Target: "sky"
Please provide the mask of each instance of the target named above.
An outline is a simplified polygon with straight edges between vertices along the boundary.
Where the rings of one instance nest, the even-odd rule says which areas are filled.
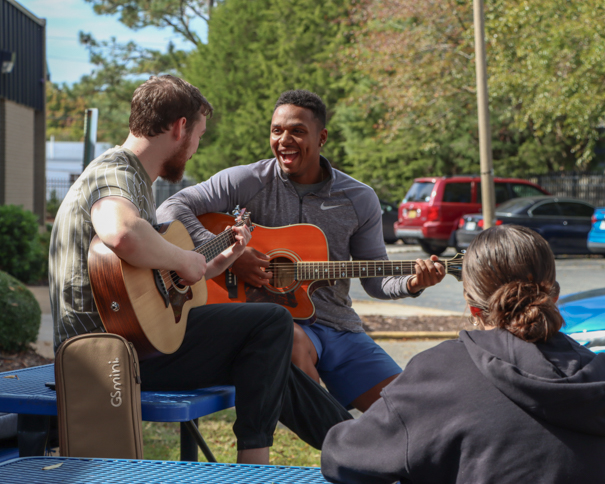
[[[112,36],[122,43],[132,40],[142,47],[164,51],[171,40],[177,48],[190,49],[192,44],[183,40],[178,34],[173,33],[172,29],[159,29],[150,27],[137,31],[131,30],[119,22],[118,16],[96,15],[91,5],[83,0],[16,0],[37,17],[46,19],[47,53],[48,67],[52,82],[71,84],[78,81],[82,75],[89,74],[94,66],[88,62],[88,51],[78,43],[78,32],[91,33],[96,40],[109,40]],[[192,27],[200,34],[205,30],[205,23],[201,20]]]

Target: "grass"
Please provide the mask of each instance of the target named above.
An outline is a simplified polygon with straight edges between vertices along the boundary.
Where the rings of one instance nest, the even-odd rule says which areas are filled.
[[[199,419],[200,431],[219,463],[235,463],[237,455],[236,441],[232,429],[235,418],[235,409],[228,409]],[[270,464],[275,465],[304,466],[320,466],[320,451],[311,447],[298,438],[294,433],[280,425],[274,434],[274,444],[271,448]],[[176,423],[143,422],[144,454],[144,459],[163,460],[180,460],[180,425]],[[201,450],[198,454],[200,461],[205,460]]]

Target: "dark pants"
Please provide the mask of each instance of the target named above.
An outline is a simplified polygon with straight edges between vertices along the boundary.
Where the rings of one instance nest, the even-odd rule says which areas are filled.
[[[237,418],[233,429],[238,441],[238,450],[267,447],[271,445],[278,418],[305,441],[316,448],[320,449],[327,431],[336,423],[351,418],[350,414],[329,394],[291,363],[293,324],[289,313],[282,307],[271,304],[234,304],[205,305],[190,312],[186,334],[182,345],[177,352],[141,362],[142,386],[143,390],[183,390],[229,384],[236,387],[236,408]]]

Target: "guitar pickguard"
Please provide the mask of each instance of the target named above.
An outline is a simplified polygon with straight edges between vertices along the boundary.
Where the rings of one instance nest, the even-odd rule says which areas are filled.
[[[185,292],[178,292],[174,290],[169,293],[169,297],[171,306],[175,317],[175,324],[180,322],[182,315],[182,310],[185,303],[193,298],[193,292],[189,286]]]

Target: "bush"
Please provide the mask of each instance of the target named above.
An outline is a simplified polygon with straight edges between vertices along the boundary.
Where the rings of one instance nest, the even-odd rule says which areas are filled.
[[[41,310],[39,304],[30,290],[18,280],[5,272],[0,271],[0,349],[11,352],[26,349],[28,344],[36,341],[41,322]]]
[[[0,270],[5,271],[25,283],[31,283],[39,281],[44,275],[48,253],[42,246],[39,235],[39,227],[37,217],[33,213],[15,205],[1,205],[0,210]]]
[[[53,189],[50,194],[49,198],[46,202],[46,208],[47,216],[52,219],[55,218],[59,208],[62,201],[58,199],[57,193],[55,189]]]

